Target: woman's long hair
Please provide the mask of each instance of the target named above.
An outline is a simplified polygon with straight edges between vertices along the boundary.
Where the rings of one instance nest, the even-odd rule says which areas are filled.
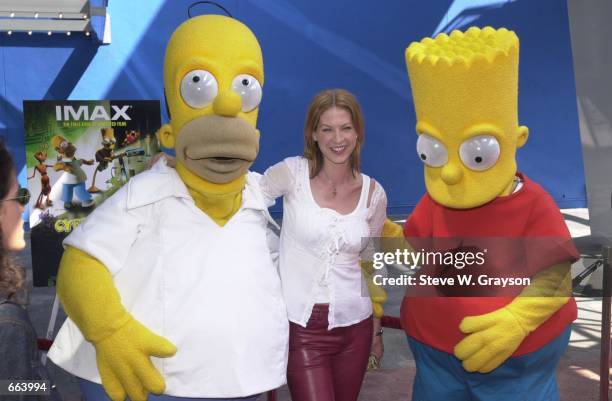
[[[25,286],[25,273],[23,269],[15,264],[12,258],[4,247],[3,242],[4,234],[0,226],[0,296],[13,301],[24,302],[20,295]],[[12,158],[5,146],[4,141],[0,137],[0,200],[7,197],[12,183],[14,179],[15,169]],[[5,206],[0,202],[0,208]]]

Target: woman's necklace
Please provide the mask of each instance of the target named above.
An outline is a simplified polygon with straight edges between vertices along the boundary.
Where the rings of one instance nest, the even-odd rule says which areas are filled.
[[[332,197],[336,197],[337,195],[337,188],[335,184],[327,174],[324,169],[322,169],[320,170],[324,173],[323,174],[330,185],[332,189]]]

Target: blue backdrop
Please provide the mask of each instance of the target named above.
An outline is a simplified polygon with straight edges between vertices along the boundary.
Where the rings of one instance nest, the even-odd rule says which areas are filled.
[[[307,104],[315,93],[323,88],[342,87],[355,93],[364,108],[366,123],[366,145],[363,152],[363,171],[381,182],[388,192],[390,214],[408,213],[424,192],[422,166],[415,153],[415,119],[404,59],[404,50],[411,41],[471,25],[505,27],[516,31],[521,40],[519,122],[530,127],[528,144],[518,152],[519,169],[540,183],[550,192],[561,207],[585,207],[586,201],[566,0],[470,0],[388,1],[336,0],[332,2],[315,0],[218,0],[258,35],[264,53],[266,82],[263,101],[260,108],[261,152],[253,170],[260,171],[285,157],[302,153],[302,128]],[[25,185],[22,101],[44,99],[163,99],[162,69],[165,46],[173,30],[187,18],[187,7],[193,0],[111,0],[109,4],[112,32],[112,45],[97,47],[90,38],[79,35],[0,35],[0,136],[5,136],[20,168],[20,181]],[[212,6],[197,6],[195,13],[218,13]],[[162,121],[168,120],[162,102]]]

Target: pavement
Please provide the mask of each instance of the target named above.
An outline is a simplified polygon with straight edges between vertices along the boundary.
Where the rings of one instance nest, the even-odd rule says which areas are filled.
[[[575,297],[578,305],[578,320],[574,323],[568,349],[558,367],[558,377],[561,401],[599,401],[599,383],[601,312],[602,308],[601,287],[602,277],[601,268],[585,279],[578,290],[590,296],[584,296],[579,294]],[[416,368],[403,332],[399,330],[387,329],[384,334],[385,353],[380,370],[366,373],[359,401],[390,401],[410,400],[412,384]],[[55,293],[53,288],[39,287],[32,290],[28,310],[39,337],[44,337],[47,332]],[[576,243],[583,254],[594,255],[599,251],[599,245],[590,239],[590,231],[588,225],[588,213],[586,209],[573,209],[562,211]],[[81,397],[77,379],[58,368],[48,361],[47,365],[60,393],[65,401],[79,401]],[[385,307],[386,315],[398,316],[403,290],[397,287],[389,290],[389,299]],[[31,278],[31,260],[29,247],[17,255],[19,263],[25,267]],[[596,259],[596,256],[583,258],[571,267],[574,276],[583,270]],[[278,401],[287,401],[291,399],[287,388],[278,389]],[[66,316],[60,309],[56,323],[52,332],[56,333]],[[260,400],[267,399],[263,395]]]

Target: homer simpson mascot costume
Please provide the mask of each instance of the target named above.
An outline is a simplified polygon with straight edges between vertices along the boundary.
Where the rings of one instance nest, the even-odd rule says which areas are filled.
[[[531,271],[531,285],[524,287],[516,297],[405,297],[401,309],[401,320],[415,358],[417,371],[413,388],[413,401],[558,400],[556,365],[568,344],[571,322],[576,318],[577,308],[571,293],[570,265],[578,256],[561,215],[552,198],[536,183],[517,171],[515,151],[527,142],[528,128],[517,123],[519,41],[515,33],[506,29],[472,27],[465,32],[457,31],[412,43],[405,53],[416,113],[417,151],[423,163],[427,192],[417,204],[403,229],[386,224],[382,235],[403,234],[409,243],[425,238],[468,237],[517,239],[516,244],[526,244],[527,260],[545,261]],[[507,266],[504,268],[528,271],[524,266]],[[531,247],[532,241],[546,245]]]
[[[176,397],[233,399],[239,397],[251,397],[285,384],[288,325],[278,277],[267,242],[267,227],[271,220],[258,186],[258,175],[248,171],[259,151],[259,134],[256,124],[264,77],[261,49],[253,33],[237,20],[214,14],[187,19],[173,34],[167,46],[164,69],[164,81],[171,121],[159,131],[163,146],[176,149],[177,162],[176,171],[160,160],[152,169],[133,178],[112,197],[105,201],[67,238],[58,278],[58,293],[69,318],[60,331],[48,356],[59,366],[82,379],[81,386],[87,398],[104,398],[104,391],[113,401],[144,401],[150,393]]]

